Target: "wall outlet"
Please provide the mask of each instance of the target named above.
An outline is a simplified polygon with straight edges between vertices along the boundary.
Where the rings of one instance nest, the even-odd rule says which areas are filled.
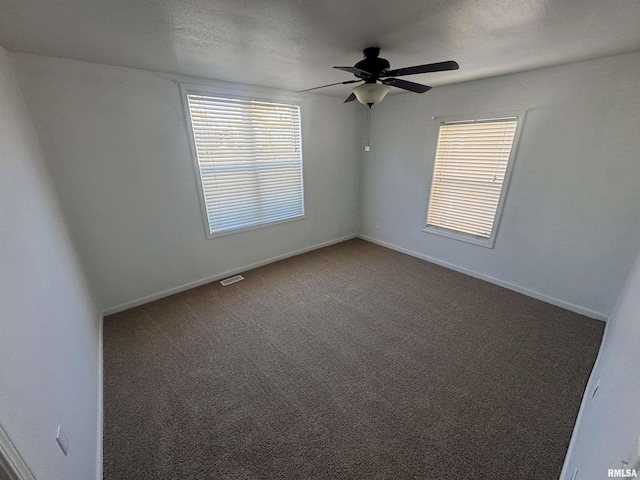
[[[58,444],[66,457],[68,454],[69,445],[68,440],[65,434],[62,430],[61,425],[57,425],[56,438]]]
[[[375,228],[378,229],[380,229],[380,222],[376,222],[375,224]]]

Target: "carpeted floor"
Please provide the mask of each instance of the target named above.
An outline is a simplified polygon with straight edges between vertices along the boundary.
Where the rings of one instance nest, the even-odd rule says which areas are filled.
[[[558,478],[584,388],[598,350],[604,324],[444,268],[356,239],[246,272],[244,281],[225,287],[216,282],[105,318],[104,330],[104,480],[194,479],[411,479],[551,480]]]

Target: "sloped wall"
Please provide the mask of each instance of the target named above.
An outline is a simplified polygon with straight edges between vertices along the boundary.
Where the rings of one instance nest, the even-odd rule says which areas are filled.
[[[97,478],[100,455],[98,437],[101,411],[100,316],[84,278],[43,154],[6,51],[0,48],[0,423],[38,480],[85,480]],[[64,456],[55,439],[57,424],[61,424],[69,442],[68,456]]]

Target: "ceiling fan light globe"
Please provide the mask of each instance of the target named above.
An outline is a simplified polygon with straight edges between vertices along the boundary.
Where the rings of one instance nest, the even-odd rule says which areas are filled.
[[[390,89],[389,86],[381,84],[363,84],[354,88],[353,91],[358,101],[363,104],[368,105],[376,104],[383,100]]]

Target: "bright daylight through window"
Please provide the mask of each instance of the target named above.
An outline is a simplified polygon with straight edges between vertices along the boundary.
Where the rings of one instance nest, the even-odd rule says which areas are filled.
[[[304,216],[303,174],[302,166],[300,109],[298,105],[250,99],[229,98],[223,95],[186,90],[186,95],[205,210],[209,237],[225,233]]]
[[[513,159],[517,139],[518,117],[500,118],[444,122],[440,124],[438,141],[425,230],[491,247],[495,238],[496,229]]]

